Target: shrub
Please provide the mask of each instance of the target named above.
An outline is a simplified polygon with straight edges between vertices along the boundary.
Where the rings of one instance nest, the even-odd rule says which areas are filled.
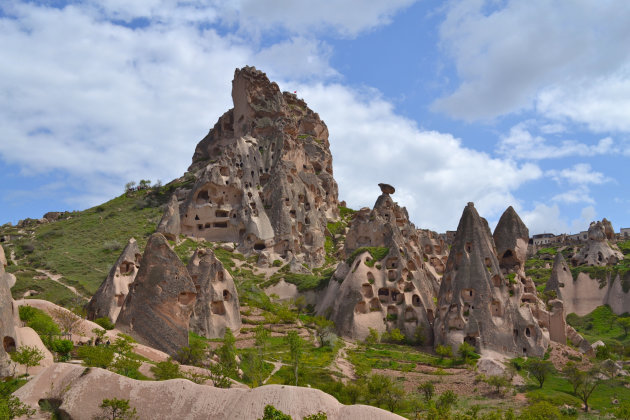
[[[550,361],[537,359],[533,358],[529,358],[525,363],[523,367],[528,371],[530,375],[534,377],[539,384],[539,386],[541,389],[545,381],[548,376],[556,370],[553,365]]]
[[[440,357],[440,361],[446,357],[450,357],[449,358],[453,356],[452,348],[449,344],[449,346],[442,345],[438,345],[435,350],[437,355]]]
[[[151,368],[156,380],[160,381],[179,378],[183,377],[180,371],[180,365],[174,362],[170,358],[166,361],[160,362]]]
[[[104,399],[99,406],[103,411],[103,415],[96,418],[99,419],[124,420],[128,420],[137,419],[137,413],[136,409],[130,406],[129,400],[127,400],[112,398],[114,399]]]
[[[78,346],[78,357],[83,359],[85,365],[91,367],[99,367],[105,369],[109,367],[113,360],[114,354],[113,350],[107,347],[101,346]]]
[[[70,357],[70,353],[74,347],[72,340],[60,339],[54,339],[51,344],[51,350],[58,354],[59,361],[67,361]]]
[[[283,263],[281,260],[277,259],[273,261],[272,266],[275,267],[281,267]]]
[[[102,317],[94,320],[94,322],[106,330],[111,330],[115,328],[115,324],[107,317]]]
[[[288,415],[277,409],[272,405],[266,405],[264,409],[263,418],[258,420],[292,420],[291,416]]]

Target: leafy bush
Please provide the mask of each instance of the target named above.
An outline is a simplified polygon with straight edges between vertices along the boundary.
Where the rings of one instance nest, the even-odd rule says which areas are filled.
[[[107,317],[102,317],[94,320],[94,322],[106,330],[111,330],[115,328],[115,324]]]
[[[77,353],[79,358],[83,359],[84,365],[91,367],[99,367],[105,369],[109,367],[113,360],[114,356],[114,351],[108,347],[102,346],[79,346]]]
[[[376,262],[380,261],[384,258],[389,254],[389,248],[385,247],[360,247],[353,252],[347,260],[347,264],[351,265],[356,258],[356,257],[365,252],[369,252],[372,258],[371,262],[366,262],[367,266],[373,267]]]
[[[170,358],[166,361],[160,362],[151,368],[156,380],[160,381],[165,380],[180,378],[183,376],[180,370],[180,365],[174,362]]]

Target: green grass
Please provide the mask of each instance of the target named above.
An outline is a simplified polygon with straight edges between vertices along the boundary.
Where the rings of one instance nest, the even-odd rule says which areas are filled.
[[[42,274],[30,269],[20,267],[21,269],[15,273],[16,277],[16,283],[11,290],[12,295],[14,299],[21,299],[26,291],[33,290],[39,292],[37,295],[27,298],[47,300],[61,306],[72,307],[77,301],[77,297],[67,288],[47,278],[43,279],[34,279],[35,276],[43,276]]]
[[[71,217],[51,223],[25,229],[33,233],[33,238],[26,235],[14,241],[17,259],[23,259],[20,264],[49,270],[63,276],[62,281],[75,286],[86,295],[92,295],[106,277],[111,267],[130,237],[135,237],[141,249],[145,246],[147,238],[154,232],[162,213],[160,205],[170,197],[171,185],[155,191],[151,190],[137,192],[130,196],[124,194],[96,207],[83,211],[71,213]],[[0,233],[5,233],[2,227]]]
[[[417,350],[410,346],[387,343],[387,344],[382,343],[373,345],[369,347],[360,347],[356,349],[348,351],[349,359],[359,371],[369,371],[372,369],[388,369],[406,372],[413,370],[417,364],[427,365],[437,367],[453,367],[458,366],[458,360],[450,358],[439,359],[439,357]]]
[[[581,334],[591,343],[600,340],[604,341],[607,345],[630,345],[630,334],[624,337],[624,330],[614,321],[617,317],[608,305],[597,307],[593,312],[582,317],[580,317],[573,313],[567,315],[567,323],[577,330]],[[622,316],[629,316],[627,313]]]
[[[372,258],[371,262],[366,262],[367,265],[371,267],[377,262],[382,260],[384,258],[389,254],[389,248],[385,247],[360,247],[353,252],[347,259],[347,264],[351,265],[356,258],[356,257],[365,252],[369,252]]]

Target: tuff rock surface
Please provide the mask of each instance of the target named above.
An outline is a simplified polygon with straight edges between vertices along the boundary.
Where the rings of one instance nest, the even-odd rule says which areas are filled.
[[[0,377],[8,376],[10,372],[9,368],[10,360],[8,353],[16,349],[17,338],[15,324],[16,311],[10,290],[9,281],[10,274],[5,272],[6,260],[3,247],[0,245],[0,336],[2,339],[2,347],[0,347]]]
[[[232,277],[216,257],[211,249],[199,249],[192,256],[187,266],[188,271],[196,288],[197,294],[189,324],[192,331],[208,338],[219,338],[223,337],[227,326],[233,331],[240,331],[241,325],[240,308],[238,294]]]
[[[92,320],[103,317],[108,317],[111,321],[115,323],[122,308],[125,300],[129,292],[129,287],[137,275],[142,257],[135,239],[131,237],[127,244],[111,269],[107,277],[93,296],[86,307],[88,319]]]
[[[394,191],[394,187],[379,185],[383,193],[378,198],[372,210],[364,208],[353,215],[345,242],[344,254],[348,258],[355,254],[354,260],[343,262],[337,267],[334,277],[340,281],[331,280],[324,297],[317,305],[319,314],[328,314],[335,323],[340,334],[347,337],[362,339],[366,337],[370,327],[382,332],[398,328],[412,340],[418,327],[423,330],[428,343],[432,342],[431,331],[435,310],[433,298],[437,292],[447,253],[447,248],[434,232],[419,230],[409,221],[407,210],[393,201],[389,193]],[[367,250],[361,251],[362,247],[385,247],[390,251],[381,261],[372,261],[372,257]]]
[[[179,203],[176,194],[173,194],[170,200],[166,206],[162,217],[159,223],[156,231],[163,234],[167,239],[176,240],[180,230],[180,224]]]
[[[170,248],[163,234],[155,233],[148,240],[137,275],[130,289],[116,322],[116,327],[135,338],[139,342],[173,355],[182,347],[188,345],[188,327],[196,296],[196,288],[185,266]]]
[[[131,406],[137,409],[138,420],[173,419],[248,420],[262,417],[265,405],[270,404],[297,420],[323,411],[329,420],[359,420],[402,419],[402,417],[376,407],[357,405],[343,405],[330,395],[316,389],[279,385],[268,385],[250,389],[223,389],[205,385],[199,385],[184,379],[176,379],[164,381],[140,381],[128,378],[100,368],[90,368],[57,362],[14,393],[21,401],[37,409],[39,400],[59,395],[61,400],[59,410],[63,418],[74,420],[91,419],[103,414],[99,407],[104,398],[129,400]]]
[[[281,92],[277,84],[270,81],[264,73],[251,66],[235,70],[232,92],[234,107],[225,113],[196,148],[189,171],[194,174],[195,182],[191,189],[178,191],[180,222],[179,233],[212,241],[231,242],[238,244],[238,250],[245,254],[267,250],[273,254],[272,259],[287,258],[290,253],[301,261],[317,267],[324,262],[324,234],[328,218],[333,219],[338,217],[337,185],[333,177],[332,162],[328,139],[328,129],[319,116],[294,94]],[[176,230],[172,222],[170,234]]]
[[[612,234],[614,237],[614,231],[610,222],[605,219],[601,222],[592,222],[589,227],[588,232],[588,240],[577,255],[573,257],[572,261],[573,265],[580,265],[599,266],[614,265],[623,259],[623,255],[615,245],[611,245],[609,238]]]
[[[490,352],[535,356],[543,356],[549,341],[548,331],[542,329],[534,315],[540,303],[535,294],[535,289],[522,274],[522,267],[518,264],[501,265],[496,253],[495,244],[486,220],[479,216],[473,204],[469,203],[463,211],[448,259],[438,295],[438,313],[434,324],[435,344],[445,344],[457,349],[461,343],[466,342],[472,345],[481,353]],[[515,226],[521,219],[512,216],[513,209],[501,218],[507,225],[496,231],[500,238],[508,231],[512,237],[501,238],[504,244],[517,244],[523,227]],[[511,257],[518,257],[518,253],[513,253]]]

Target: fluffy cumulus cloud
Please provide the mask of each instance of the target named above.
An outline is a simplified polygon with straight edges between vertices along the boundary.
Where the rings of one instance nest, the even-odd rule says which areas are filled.
[[[556,234],[569,233],[576,233],[587,230],[590,222],[596,220],[597,212],[593,206],[588,206],[581,209],[580,216],[570,221],[566,221],[558,204],[549,205],[537,203],[532,210],[521,212],[521,218],[530,230],[530,234],[541,233],[552,233]]]
[[[582,0],[567,2],[551,2],[544,0],[494,2],[489,0],[450,2],[440,32],[443,49],[453,58],[460,83],[454,91],[434,103],[435,108],[466,120],[487,119],[525,109],[535,109],[547,117],[588,124],[592,130],[630,130],[630,97],[627,93],[630,86],[630,51],[622,40],[630,39],[630,27],[627,23],[627,17],[630,13],[630,3],[624,0],[597,2]]]
[[[371,207],[379,194],[377,183],[386,182],[396,186],[395,199],[407,207],[413,222],[420,226],[439,230],[454,229],[467,202],[474,201],[479,213],[487,217],[495,217],[516,201],[512,192],[528,181],[539,178],[542,174],[538,166],[531,164],[517,165],[509,160],[501,160],[463,146],[460,140],[449,134],[422,130],[413,122],[396,114],[391,103],[381,99],[375,91],[359,92],[337,84],[318,84],[299,88],[310,106],[318,111],[329,127],[335,175],[340,185],[340,197],[353,207],[367,206]]]

